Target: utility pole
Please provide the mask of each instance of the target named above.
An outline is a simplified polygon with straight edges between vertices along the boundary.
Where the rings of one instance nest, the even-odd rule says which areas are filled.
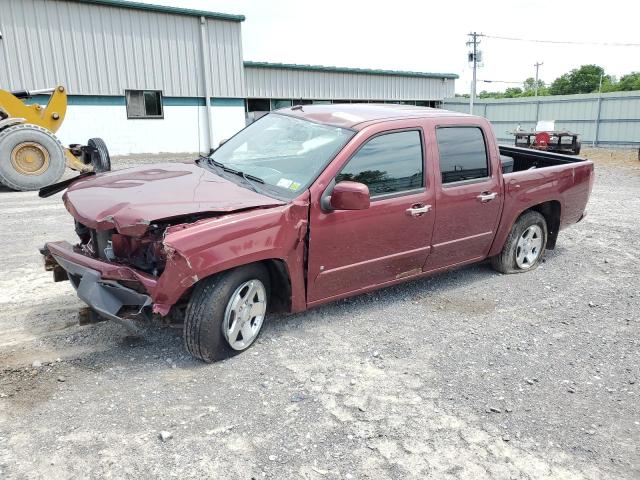
[[[537,97],[538,95],[539,71],[539,67],[543,65],[543,62],[538,62],[534,64],[534,65],[536,69],[535,77],[534,96]]]
[[[595,147],[598,143],[599,132],[601,112],[602,100],[602,85],[604,72],[600,74],[598,93],[597,111],[596,115],[595,124],[595,134],[592,143],[592,147]]]
[[[469,59],[473,65],[472,69],[473,75],[471,86],[470,102],[469,107],[469,113],[473,114],[474,103],[476,95],[476,82],[477,74],[478,54],[478,50],[477,48],[480,42],[479,38],[483,36],[483,35],[476,32],[472,32],[467,35],[472,38],[467,42],[467,46],[472,46],[472,51],[469,55]]]

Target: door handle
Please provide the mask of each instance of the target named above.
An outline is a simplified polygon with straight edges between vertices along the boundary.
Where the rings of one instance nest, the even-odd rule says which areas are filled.
[[[479,200],[483,203],[486,203],[496,198],[498,194],[495,192],[482,192],[481,194],[477,196],[478,200]]]
[[[423,215],[431,210],[432,206],[430,205],[424,205],[416,204],[406,210],[407,214],[414,217],[418,217]]]

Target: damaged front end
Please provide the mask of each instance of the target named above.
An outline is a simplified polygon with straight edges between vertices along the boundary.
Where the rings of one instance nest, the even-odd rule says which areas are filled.
[[[123,235],[115,229],[101,230],[90,228],[76,220],[75,229],[80,241],[74,246],[66,242],[49,242],[40,251],[44,258],[45,270],[52,271],[55,282],[69,280],[80,299],[87,303],[93,313],[105,319],[117,321],[134,333],[138,332],[133,319],[150,319],[155,312],[167,316],[172,306],[154,302],[158,297],[157,284],[166,267],[168,260],[174,267],[182,262],[185,272],[179,276],[187,280],[181,282],[181,286],[191,286],[198,279],[188,271],[190,266],[174,249],[164,243],[166,231],[173,223],[150,224],[141,237]],[[180,221],[196,221],[195,217]],[[159,294],[160,301],[164,295]]]
[[[142,237],[129,236],[118,233],[115,229],[99,230],[89,228],[76,220],[75,229],[80,239],[78,246],[83,252],[95,258],[130,266],[141,271],[157,277],[161,274],[165,267],[166,259],[163,243],[163,238],[167,225],[150,225]]]
[[[82,300],[98,315],[103,318],[116,321],[124,326],[133,333],[137,333],[138,329],[133,322],[131,316],[122,313],[124,306],[134,310],[133,316],[149,314],[146,308],[152,304],[151,296],[124,286],[120,281],[105,279],[102,272],[68,258],[68,254],[71,250],[71,245],[66,242],[53,242],[46,245],[41,251],[45,259],[45,268],[50,267],[54,272],[54,280],[59,281],[68,279],[76,291],[78,296]],[[62,269],[64,277],[59,273]]]
[[[235,220],[242,215],[251,222],[252,212],[277,207],[285,208],[286,202],[255,191],[190,162],[186,163],[168,163],[135,167],[80,179],[72,183],[62,198],[66,208],[75,220],[75,229],[80,241],[74,245],[64,242],[48,242],[43,250],[46,268],[52,271],[56,281],[69,279],[81,298],[102,317],[122,321],[130,314],[150,316],[154,314],[179,318],[192,287],[200,277],[226,265],[218,256],[219,250],[233,256],[247,244],[250,250],[255,244],[242,239],[234,240],[240,243],[221,248],[229,238],[229,231],[240,237],[256,231],[264,246],[272,247],[272,238],[261,231],[267,221],[279,225],[281,212],[268,219],[258,221],[249,230],[240,228]],[[225,230],[217,228],[224,218],[228,224]],[[209,255],[202,259],[202,251]]]

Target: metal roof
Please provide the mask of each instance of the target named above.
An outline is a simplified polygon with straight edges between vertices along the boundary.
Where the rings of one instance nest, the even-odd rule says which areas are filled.
[[[191,16],[201,17],[238,22],[242,22],[246,19],[244,15],[236,15],[207,11],[160,5],[126,1],[122,0],[72,0],[80,3],[84,3],[108,6],[133,9],[138,10],[144,10],[171,14]]]
[[[406,105],[384,104],[334,104],[330,105],[310,105],[287,107],[273,112],[297,117],[320,123],[349,128],[354,128],[358,125],[367,122],[374,122],[409,118],[460,117],[470,117],[467,114],[439,109]]]
[[[244,67],[264,68],[296,70],[325,72],[366,74],[373,75],[383,75],[409,77],[434,78],[453,79],[459,78],[458,74],[448,73],[416,72],[412,71],[382,70],[384,69],[368,69],[330,66],[299,64],[271,63],[267,62],[244,61]]]

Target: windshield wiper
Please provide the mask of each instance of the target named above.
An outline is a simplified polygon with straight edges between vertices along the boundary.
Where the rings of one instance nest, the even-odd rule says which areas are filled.
[[[244,172],[240,171],[236,171],[236,174],[242,177],[245,181],[247,185],[249,185],[252,190],[263,195],[266,195],[266,192],[260,189],[253,184],[252,181],[263,184],[265,183],[263,179],[249,174],[245,174]]]
[[[263,179],[253,175],[244,173],[243,171],[237,170],[227,166],[211,157],[207,156],[200,155],[199,160],[205,160],[206,162],[215,166],[226,172],[242,177],[249,186],[255,191],[259,193],[264,194],[261,190],[256,187],[251,181],[253,181],[261,184],[265,184],[265,181]]]
[[[224,164],[218,161],[217,161],[211,157],[202,155],[199,155],[199,159],[197,160],[203,160],[210,164],[222,169],[226,169],[225,168]]]

